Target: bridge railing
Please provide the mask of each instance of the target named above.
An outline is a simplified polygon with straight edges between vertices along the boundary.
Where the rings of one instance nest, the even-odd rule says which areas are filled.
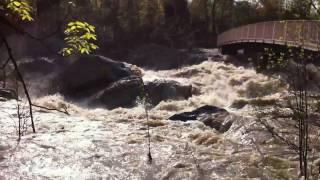
[[[320,51],[320,21],[302,20],[289,20],[287,21],[275,21],[263,22],[237,27],[224,32],[218,36],[218,40],[217,44],[219,48],[220,47],[226,45],[247,42],[252,42],[272,44],[287,45],[296,47],[300,46],[306,49],[314,51]]]

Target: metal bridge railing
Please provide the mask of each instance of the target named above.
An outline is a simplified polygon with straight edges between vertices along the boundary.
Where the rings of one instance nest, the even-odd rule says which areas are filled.
[[[224,32],[218,36],[218,40],[217,44],[219,48],[220,47],[231,44],[249,42],[264,43],[271,44],[286,45],[298,47],[299,46],[312,51],[320,51],[320,21],[304,20],[289,20],[287,21],[275,21],[263,22],[237,27]]]

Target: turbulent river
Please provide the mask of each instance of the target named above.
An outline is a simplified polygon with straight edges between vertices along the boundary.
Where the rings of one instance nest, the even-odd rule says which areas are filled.
[[[131,109],[119,108],[112,110],[86,108],[67,102],[59,95],[46,96],[35,100],[36,103],[44,106],[58,108],[67,107],[70,116],[57,112],[48,112],[38,109],[34,112],[37,134],[29,132],[17,143],[16,101],[0,102],[0,179],[114,179],[127,180],[190,179],[208,180],[215,179],[244,179],[248,178],[269,179],[276,179],[286,173],[290,174],[295,171],[296,163],[287,162],[286,156],[295,157],[292,151],[284,149],[281,145],[273,144],[255,145],[251,140],[256,138],[256,134],[247,133],[246,128],[250,127],[253,122],[248,113],[251,109],[247,107],[236,109],[231,104],[237,100],[251,98],[258,93],[265,98],[278,98],[286,93],[286,88],[275,85],[280,83],[277,78],[271,78],[258,73],[253,69],[240,67],[210,58],[201,64],[189,66],[174,70],[160,71],[144,70],[144,80],[148,81],[156,79],[170,79],[192,85],[197,94],[187,100],[162,102],[150,110],[150,126],[152,163],[148,162],[147,122],[143,107],[139,105]],[[212,105],[227,109],[234,114],[235,122],[227,132],[221,133],[197,121],[181,122],[166,120],[176,113],[193,110],[204,105]],[[284,153],[283,158],[270,158],[266,165],[260,167],[261,157],[261,152],[279,153],[280,147]],[[266,140],[271,139],[265,133]]]

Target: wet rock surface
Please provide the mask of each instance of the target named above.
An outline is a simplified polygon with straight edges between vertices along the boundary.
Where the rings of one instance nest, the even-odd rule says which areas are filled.
[[[231,115],[224,109],[218,107],[205,105],[193,111],[189,112],[185,112],[178,114],[176,114],[170,117],[169,120],[180,121],[186,122],[189,121],[197,120],[202,122],[206,125],[217,130],[218,131],[222,133],[228,131],[231,126],[233,122],[233,121],[230,117]]]
[[[87,56],[82,56],[66,68],[67,69],[57,77],[55,86],[58,86],[60,93],[69,97],[76,98],[87,97],[105,88],[112,83],[123,78],[131,75],[132,73],[129,67],[128,67],[123,63],[117,62],[110,59],[102,56],[97,56],[89,55]]]
[[[138,97],[142,97],[144,93],[148,93],[151,103],[156,106],[159,102],[172,99],[174,100],[187,99],[192,96],[192,85],[184,85],[178,82],[171,80],[159,80],[149,81],[145,83],[145,91],[143,93],[141,77],[143,74],[142,70],[137,66],[125,63],[114,61],[108,58],[101,56],[90,56],[92,55],[76,57],[71,63],[65,65],[64,70],[53,78],[50,89],[51,93],[59,93],[72,100],[80,100],[89,99],[89,104],[91,105],[104,107],[110,109],[121,107],[132,107],[136,105],[136,101]]]
[[[134,76],[130,76],[116,81],[109,86],[105,89],[97,93],[90,104],[95,105],[101,105],[101,106],[106,108],[111,109],[119,107],[132,107],[136,105],[136,101],[138,97],[141,97],[143,92],[142,83],[141,77]]]
[[[109,109],[113,109],[119,107],[133,107],[137,105],[139,99],[144,98],[146,93],[148,99],[148,103],[154,106],[158,104],[162,101],[171,100],[183,100],[187,99],[192,96],[192,87],[187,85],[183,85],[175,81],[160,80],[156,80],[151,82],[146,82],[143,86],[141,77],[135,76],[131,76],[118,80],[113,83],[105,89],[99,92],[91,98],[89,105],[101,106]]]
[[[178,120],[186,122],[186,121],[193,120],[197,120],[200,116],[214,114],[219,113],[223,113],[227,111],[224,109],[213,106],[209,106],[207,105],[202,107],[201,107],[195,110],[190,112],[186,112],[179,114],[174,115],[169,118],[171,120]]]
[[[7,100],[17,99],[17,94],[14,90],[8,89],[0,89],[0,99],[1,97],[4,101]]]
[[[162,101],[167,100],[183,100],[187,99],[192,96],[192,86],[190,85],[184,85],[176,81],[170,80],[165,80],[161,79],[163,80],[156,80],[149,82],[145,82],[145,89],[151,104],[156,105]]]

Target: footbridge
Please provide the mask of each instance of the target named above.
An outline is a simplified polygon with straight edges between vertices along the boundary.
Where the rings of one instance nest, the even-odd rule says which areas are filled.
[[[278,46],[284,47],[288,46],[295,47],[301,47],[307,50],[314,52],[318,52],[320,49],[320,21],[310,20],[286,20],[284,21],[277,21],[261,22],[238,27],[229,30],[219,35],[217,43],[218,47],[222,49],[222,52],[228,53],[228,52],[237,50],[241,48],[243,49],[249,47]]]

